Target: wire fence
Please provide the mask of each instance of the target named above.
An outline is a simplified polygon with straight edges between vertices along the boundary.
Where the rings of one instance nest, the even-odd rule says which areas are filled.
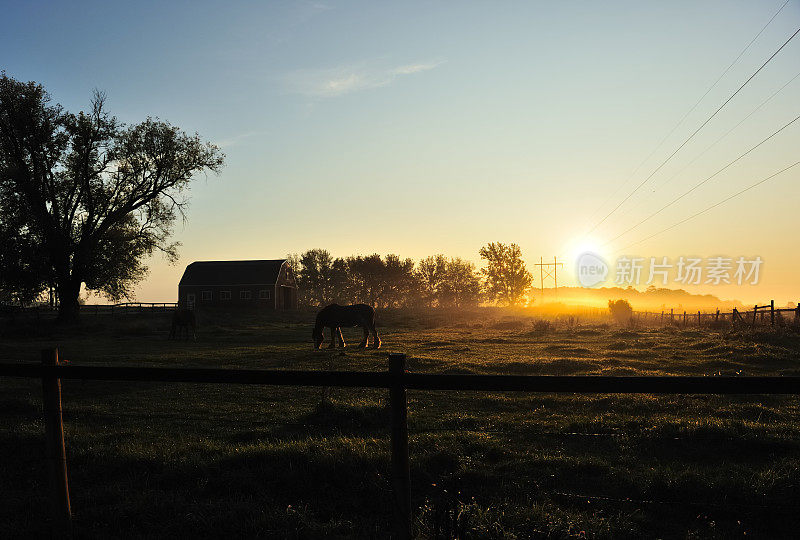
[[[42,380],[45,425],[47,466],[54,513],[54,536],[72,536],[72,521],[62,414],[61,379],[262,385],[373,388],[389,390],[391,463],[394,522],[397,538],[412,538],[412,519],[408,423],[407,390],[458,391],[498,391],[562,393],[609,394],[779,394],[800,395],[800,377],[735,377],[659,376],[631,377],[575,376],[475,375],[407,373],[405,354],[390,354],[388,372],[259,370],[81,366],[60,364],[56,348],[42,351],[42,364],[18,363],[0,364],[0,376],[37,378]],[[609,497],[563,493],[562,496],[615,500]],[[639,501],[655,504],[673,504],[667,501]],[[579,434],[595,436],[607,436],[607,434]]]
[[[727,324],[736,327],[774,326],[778,324],[784,324],[789,321],[795,324],[800,323],[800,303],[796,307],[776,308],[775,301],[771,300],[768,304],[760,305],[756,304],[751,310],[740,310],[734,307],[731,311],[724,312],[717,309],[712,312],[699,310],[695,312],[672,308],[659,311],[633,311],[633,320],[642,324],[653,323],[685,327],[694,325],[700,327],[707,325],[711,326]]]

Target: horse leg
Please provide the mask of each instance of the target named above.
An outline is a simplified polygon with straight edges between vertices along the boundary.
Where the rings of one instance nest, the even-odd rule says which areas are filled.
[[[332,349],[336,347],[337,339],[336,335],[337,327],[333,326],[331,328],[330,326],[331,332],[331,341],[328,347],[330,349]]]
[[[337,330],[337,335],[339,343],[342,348],[346,347],[340,327],[337,327],[336,332]]]
[[[374,324],[373,322],[370,329],[374,337],[373,347],[376,349],[380,348],[381,344],[381,341],[379,337],[376,329]]]
[[[363,327],[362,325],[363,333],[363,339],[358,346],[360,348],[365,348],[368,346],[368,342],[369,332],[368,328],[365,324]]]

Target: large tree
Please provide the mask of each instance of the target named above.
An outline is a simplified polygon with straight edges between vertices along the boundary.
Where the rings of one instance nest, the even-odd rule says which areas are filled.
[[[480,257],[485,260],[487,265],[481,271],[486,283],[487,293],[495,300],[503,304],[511,306],[519,305],[532,282],[532,276],[527,270],[521,254],[521,250],[519,246],[513,243],[507,245],[499,242],[489,244],[480,249]]]
[[[145,257],[160,250],[172,261],[177,257],[177,244],[170,241],[173,225],[179,217],[184,218],[189,184],[196,174],[206,171],[219,172],[225,159],[218,148],[165,122],[150,118],[136,125],[126,126],[105,111],[103,94],[95,93],[89,111],[72,114],[55,105],[41,85],[17,81],[1,73],[0,78],[0,205],[15,204],[19,214],[5,217],[7,223],[17,223],[37,246],[46,261],[47,270],[41,280],[52,279],[58,295],[60,319],[72,319],[77,315],[81,285],[113,298],[129,297],[134,284],[146,275]]]

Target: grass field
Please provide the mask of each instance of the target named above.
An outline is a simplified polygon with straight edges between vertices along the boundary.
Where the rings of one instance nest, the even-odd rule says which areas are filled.
[[[415,526],[421,538],[574,538],[797,537],[800,526],[800,399],[788,397],[692,396],[630,396],[410,391],[409,422]],[[260,535],[274,538],[387,537],[390,530],[389,419],[384,390],[334,389],[323,405],[319,389],[210,385],[63,381],[64,414],[73,509],[79,538]],[[419,372],[587,375],[800,375],[800,335],[785,330],[743,334],[671,328],[624,329],[600,325],[569,324],[537,331],[530,320],[492,315],[484,320],[419,318],[397,314],[383,318],[383,350],[311,351],[309,323],[249,320],[203,320],[197,342],[168,342],[166,316],[86,319],[74,329],[20,324],[5,327],[0,346],[0,360],[38,361],[41,348],[58,345],[62,357],[76,364],[295,369],[386,370],[386,352],[407,352],[410,370]],[[48,535],[40,382],[0,378],[0,538]],[[344,336],[353,345],[360,339],[354,329]]]

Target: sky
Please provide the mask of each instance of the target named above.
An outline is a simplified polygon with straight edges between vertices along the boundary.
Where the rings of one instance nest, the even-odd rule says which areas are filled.
[[[781,7],[785,0],[640,2],[129,2],[0,2],[0,68],[15,79],[39,81],[68,111],[87,109],[94,88],[107,93],[109,111],[129,125],[156,116],[220,146],[228,157],[221,175],[197,176],[186,223],[177,226],[174,238],[183,244],[177,266],[155,255],[149,262],[150,276],[135,289],[138,301],[174,301],[183,267],[194,260],[272,259],[318,247],[337,255],[391,253],[416,259],[437,253],[473,260],[480,267],[479,247],[494,241],[519,244],[539,287],[538,258],[564,260],[558,285],[575,284],[575,260],[582,251],[596,252],[610,265],[612,282],[620,256],[665,258],[761,257],[759,284],[666,285],[754,303],[800,301],[797,203],[800,198],[800,165],[695,218],[644,241],[639,242],[798,161],[799,120],[658,215],[615,240],[611,240],[714,173],[800,114],[800,41],[797,36],[671,158],[666,159],[800,27],[800,0],[791,0],[692,111],[694,105]]]

